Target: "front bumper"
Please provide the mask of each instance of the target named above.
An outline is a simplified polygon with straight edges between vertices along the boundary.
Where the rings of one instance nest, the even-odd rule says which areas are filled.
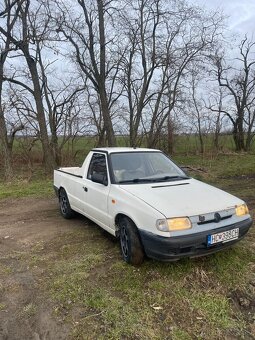
[[[196,257],[210,254],[219,251],[228,247],[242,239],[248,231],[252,224],[252,217],[245,220],[234,224],[219,228],[208,231],[182,236],[170,237],[165,237],[159,236],[149,232],[143,230],[139,230],[140,235],[144,248],[146,255],[151,258],[168,261],[174,261],[179,259],[183,257]],[[226,231],[233,229],[234,228],[239,228],[239,238],[225,243],[219,243],[211,246],[207,246],[207,236],[210,234],[214,234]]]

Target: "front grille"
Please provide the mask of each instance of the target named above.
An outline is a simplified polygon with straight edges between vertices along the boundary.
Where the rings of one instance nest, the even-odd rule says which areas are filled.
[[[215,218],[213,219],[208,220],[200,222],[197,222],[198,225],[202,225],[210,223],[217,223],[223,220],[224,220],[228,219],[232,217],[232,215],[228,215],[228,216],[221,217],[220,221],[217,221]]]

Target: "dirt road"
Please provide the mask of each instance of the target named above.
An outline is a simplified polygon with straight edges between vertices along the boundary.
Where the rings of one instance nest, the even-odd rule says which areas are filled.
[[[55,240],[69,232],[75,227],[76,230],[86,228],[87,220],[81,217],[71,221],[67,221],[60,217],[57,207],[57,202],[55,198],[45,199],[24,198],[22,199],[8,200],[0,201],[0,339],[33,339],[37,340],[41,339],[66,339],[69,331],[68,327],[60,320],[52,315],[54,307],[50,299],[48,301],[43,292],[43,280],[45,272],[43,267],[37,268],[33,263],[33,256],[34,250],[41,248],[42,252],[52,253],[55,251],[54,246]]]

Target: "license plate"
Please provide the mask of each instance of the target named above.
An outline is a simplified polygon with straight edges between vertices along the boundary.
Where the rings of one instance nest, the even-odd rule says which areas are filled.
[[[235,228],[227,231],[215,234],[209,235],[207,237],[207,245],[209,246],[218,243],[223,243],[231,241],[237,239],[239,236],[239,228]]]

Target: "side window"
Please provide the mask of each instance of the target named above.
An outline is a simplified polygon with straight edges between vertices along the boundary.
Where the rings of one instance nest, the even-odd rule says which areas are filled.
[[[91,159],[91,160],[88,171],[87,178],[91,180],[91,176],[95,174],[101,175],[105,177],[106,180],[107,178],[107,173],[106,160],[105,155],[97,153],[94,153]]]

